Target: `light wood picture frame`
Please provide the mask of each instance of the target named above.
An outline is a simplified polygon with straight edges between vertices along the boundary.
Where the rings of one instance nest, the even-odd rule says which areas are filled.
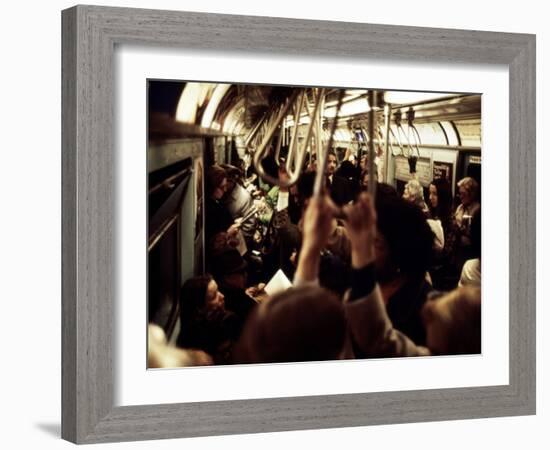
[[[62,396],[62,438],[77,443],[89,443],[279,431],[534,414],[536,406],[535,353],[535,184],[535,35],[273,18],[89,6],[76,6],[62,12]],[[116,44],[142,44],[195,49],[309,55],[325,58],[380,58],[411,61],[506,65],[509,71],[509,180],[509,248],[510,252],[509,307],[509,385],[496,386],[225,401],[115,407],[113,390],[114,288],[114,166],[116,149],[114,143],[114,79],[113,56]]]

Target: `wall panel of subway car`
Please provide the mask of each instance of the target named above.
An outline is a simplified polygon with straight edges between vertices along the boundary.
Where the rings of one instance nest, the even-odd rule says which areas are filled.
[[[326,360],[481,353],[481,95],[463,93],[436,93],[348,88],[271,86],[163,81],[148,82],[148,368],[202,365],[322,361]]]

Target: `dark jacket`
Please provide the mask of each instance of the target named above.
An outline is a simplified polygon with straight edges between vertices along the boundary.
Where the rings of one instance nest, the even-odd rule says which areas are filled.
[[[226,231],[234,222],[229,210],[219,201],[208,197],[205,202],[205,218],[206,242],[208,242],[216,233]]]
[[[220,291],[225,295],[225,306],[227,310],[234,313],[238,317],[240,325],[243,326],[249,314],[257,306],[257,302],[252,298],[242,289],[230,288],[220,283]]]
[[[330,179],[327,179],[327,186],[330,193],[330,197],[337,205],[341,206],[352,201],[354,197],[354,193],[351,185],[349,181],[345,178],[339,176],[335,174],[332,178],[332,182]]]
[[[182,323],[180,332],[177,343],[178,347],[187,348],[199,349],[204,351],[211,355],[216,364],[226,364],[230,362],[232,358],[232,347],[239,337],[241,330],[241,325],[240,320],[233,312],[224,312],[211,317],[207,317],[203,315],[197,316],[190,318]]]
[[[393,295],[389,299],[387,305],[387,313],[394,327],[409,337],[415,344],[424,346],[426,343],[426,332],[421,317],[421,311],[429,293],[433,290],[432,286],[426,281],[424,277],[416,277],[418,278],[409,280]]]

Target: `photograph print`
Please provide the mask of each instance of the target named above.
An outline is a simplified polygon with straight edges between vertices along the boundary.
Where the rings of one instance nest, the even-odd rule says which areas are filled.
[[[154,369],[196,366],[319,362],[350,359],[412,357],[481,354],[481,182],[482,145],[481,94],[458,92],[424,92],[362,87],[292,86],[151,79],[147,81],[148,126],[147,145],[147,368]]]

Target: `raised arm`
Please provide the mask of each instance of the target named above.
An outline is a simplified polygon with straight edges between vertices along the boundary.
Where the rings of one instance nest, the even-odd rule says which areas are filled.
[[[362,193],[355,204],[344,207],[344,211],[346,218],[345,225],[351,244],[352,266],[352,286],[346,295],[345,304],[350,336],[357,356],[372,357],[413,356],[429,354],[426,348],[417,346],[405,335],[394,329],[386,311],[385,305],[375,277],[375,250],[376,228],[376,214],[372,198],[368,193]]]
[[[332,220],[337,209],[328,196],[324,195],[320,197],[312,197],[304,215],[303,228],[303,242],[299,257],[294,280],[298,284],[306,282],[316,282],[318,279],[321,251],[325,246],[332,229]]]

